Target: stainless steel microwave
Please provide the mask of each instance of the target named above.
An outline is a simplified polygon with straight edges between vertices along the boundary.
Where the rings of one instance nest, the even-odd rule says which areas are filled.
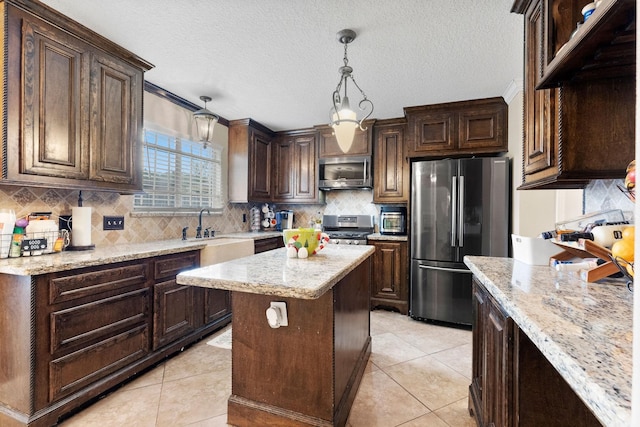
[[[371,156],[362,156],[360,157],[343,157],[323,158],[319,159],[319,181],[318,188],[322,190],[351,189],[372,188],[371,165]]]

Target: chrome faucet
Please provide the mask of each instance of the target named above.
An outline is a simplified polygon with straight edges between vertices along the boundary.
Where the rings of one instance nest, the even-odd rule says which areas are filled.
[[[205,210],[210,216],[210,212],[209,209],[204,208],[200,211],[199,215],[199,219],[198,226],[196,230],[196,238],[202,238],[202,215]]]

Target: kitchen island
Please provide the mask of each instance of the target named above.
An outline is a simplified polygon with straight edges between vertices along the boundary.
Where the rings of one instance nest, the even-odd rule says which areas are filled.
[[[606,279],[595,283],[583,282],[576,273],[560,272],[546,266],[531,266],[509,258],[466,256],[465,261],[474,275],[474,346],[473,377],[470,389],[469,409],[478,419],[478,426],[494,422],[498,425],[588,425],[631,426],[632,330],[633,296],[623,279],[617,280]]]
[[[232,337],[232,391],[228,405],[228,424],[238,426],[273,425],[312,426],[344,426],[347,419],[371,351],[369,315],[369,293],[371,277],[371,256],[375,249],[370,246],[346,246],[330,245],[309,259],[287,259],[285,248],[181,273],[177,277],[177,283],[232,291],[233,332]],[[265,314],[271,302],[285,302],[288,325],[272,329]]]

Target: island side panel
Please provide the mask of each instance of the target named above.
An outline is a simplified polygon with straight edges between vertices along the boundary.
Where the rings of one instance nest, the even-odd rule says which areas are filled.
[[[31,337],[32,305],[32,289],[31,276],[15,276],[0,274],[0,309],[2,313],[0,317],[0,399],[2,406],[0,410],[0,426],[26,425],[26,416],[32,413],[31,390],[31,371],[32,349]],[[14,418],[22,419],[25,423],[18,423]],[[11,414],[8,418],[5,414]]]
[[[232,394],[229,401],[228,422],[233,425],[254,425],[274,419],[289,420],[311,417],[329,422],[333,419],[333,292],[329,291],[316,300],[293,299],[239,292],[232,292],[233,329],[232,340]],[[265,313],[271,301],[282,301],[286,302],[289,326],[274,329],[268,325]]]
[[[370,323],[370,308],[371,256],[334,287],[335,307],[335,324],[334,328],[335,340],[335,404],[338,409],[337,424],[341,425],[340,421],[346,422],[347,418],[371,352]]]

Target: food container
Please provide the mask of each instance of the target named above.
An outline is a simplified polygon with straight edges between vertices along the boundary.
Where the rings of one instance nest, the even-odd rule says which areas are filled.
[[[513,258],[530,265],[549,265],[549,259],[563,250],[549,240],[543,239],[538,237],[534,238],[521,236],[512,234]]]

